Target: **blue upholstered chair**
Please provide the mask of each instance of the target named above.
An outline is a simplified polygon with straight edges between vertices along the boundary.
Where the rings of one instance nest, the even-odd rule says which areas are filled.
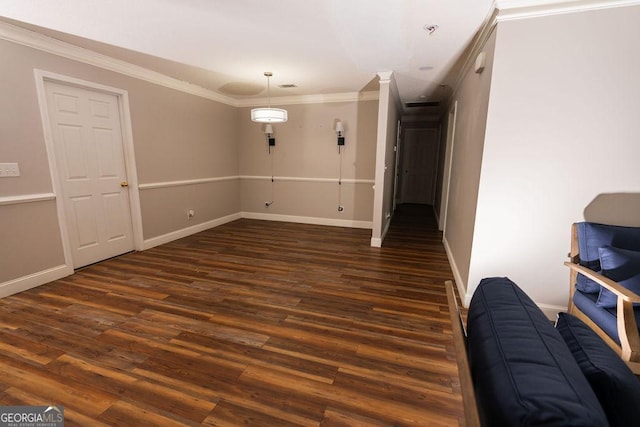
[[[638,329],[640,322],[640,227],[628,227],[608,225],[586,222],[572,224],[570,261],[565,263],[570,269],[570,289],[569,312],[579,318],[593,329],[610,347],[614,349],[636,374],[640,375],[640,337]]]

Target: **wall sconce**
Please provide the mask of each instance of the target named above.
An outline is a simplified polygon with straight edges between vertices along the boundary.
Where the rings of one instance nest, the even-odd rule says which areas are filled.
[[[264,133],[265,133],[268,144],[269,153],[271,153],[271,147],[275,146],[275,139],[273,136],[273,132],[274,134],[273,128],[271,124],[267,124],[265,127]]]
[[[339,119],[336,123],[335,127],[335,131],[337,135],[337,144],[340,152],[340,147],[345,145],[344,128],[343,124]]]
[[[335,124],[335,130],[337,137],[337,141],[339,157],[339,167],[338,190],[338,212],[344,212],[344,208],[342,204],[341,188],[342,182],[342,164],[341,147],[345,145],[344,128],[343,123],[338,119]]]

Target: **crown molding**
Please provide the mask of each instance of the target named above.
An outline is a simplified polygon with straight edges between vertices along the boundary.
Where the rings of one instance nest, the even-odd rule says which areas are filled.
[[[378,100],[380,94],[376,91],[365,91],[363,92],[351,92],[295,96],[291,96],[271,98],[254,98],[236,101],[236,106],[241,107],[252,107],[263,106],[267,104],[274,105],[314,104],[345,102],[370,101]]]
[[[378,72],[377,74],[381,83],[387,83],[390,81],[393,74],[393,71],[380,71],[382,72]]]
[[[495,18],[497,22],[562,14],[630,6],[636,5],[640,5],[640,0],[563,0],[552,2],[549,0],[495,0],[494,7],[500,11]]]
[[[235,107],[256,106],[265,104],[267,99],[238,100],[187,82],[176,79],[160,73],[65,42],[4,22],[0,21],[0,39],[25,46],[58,56],[90,65],[172,89],[218,102]],[[305,104],[378,100],[378,92],[371,91],[369,92],[353,92],[271,98],[271,104]]]
[[[83,48],[28,30],[0,21],[0,39],[23,45],[35,49],[114,72],[169,88],[230,105],[235,106],[235,100],[193,84],[169,77],[163,74]]]
[[[496,20],[499,12],[495,2],[494,3],[487,16],[474,37],[470,43],[467,53],[462,66],[455,80],[452,88],[454,93],[458,90],[468,70],[475,61],[476,56],[481,52],[484,47],[486,42],[494,30],[497,22]]]

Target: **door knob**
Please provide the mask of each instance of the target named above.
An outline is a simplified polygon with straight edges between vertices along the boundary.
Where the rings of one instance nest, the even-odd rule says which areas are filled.
[[[124,188],[128,187],[128,182],[126,181],[122,181],[120,184],[120,186]]]

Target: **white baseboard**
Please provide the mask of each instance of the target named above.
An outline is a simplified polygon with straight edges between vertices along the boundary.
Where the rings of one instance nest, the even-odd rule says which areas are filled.
[[[457,267],[446,238],[443,237],[443,243],[454,277],[461,300],[462,304],[465,308],[469,307],[473,293],[468,293],[466,288],[463,284],[459,271]],[[534,301],[548,319],[555,321],[558,313],[567,311],[567,306],[558,306],[546,304],[540,304]]]
[[[549,320],[555,321],[557,318],[557,314],[560,312],[567,312],[568,308],[567,306],[558,306],[545,304],[541,304],[535,303],[539,307]]]
[[[240,215],[242,218],[251,219],[288,222],[308,224],[354,228],[371,229],[372,227],[372,222],[368,221],[343,220],[337,219],[314,217],[295,216],[276,214],[270,214],[251,212],[241,212]]]
[[[457,289],[460,296],[462,305],[466,308],[468,308],[471,301],[472,294],[468,294],[466,288],[464,281],[463,281],[456,263],[447,240],[443,234],[443,238],[442,242],[445,249],[448,260],[451,267],[454,278],[454,282],[456,283]]]
[[[143,245],[143,250],[145,250],[212,228],[216,227],[241,218],[289,222],[355,228],[372,229],[372,223],[367,221],[340,220],[334,219],[271,214],[267,214],[248,212],[240,212],[220,218],[175,231],[167,234],[144,240]]]
[[[383,242],[390,228],[391,222],[391,217],[387,217],[389,218],[386,218],[386,222],[384,227],[382,231],[381,239]]]
[[[372,247],[381,248],[384,240],[390,228],[391,222],[391,218],[387,218],[387,221],[385,225],[380,238],[372,237],[371,239],[370,246]]]
[[[156,237],[144,240],[143,245],[143,250],[145,250],[185,237],[210,229],[241,218],[240,213],[236,213],[230,215],[202,223],[186,228],[178,230]]]
[[[62,278],[70,275],[74,273],[73,267],[66,265],[60,265],[55,267],[5,282],[0,284],[0,298],[12,295]]]

